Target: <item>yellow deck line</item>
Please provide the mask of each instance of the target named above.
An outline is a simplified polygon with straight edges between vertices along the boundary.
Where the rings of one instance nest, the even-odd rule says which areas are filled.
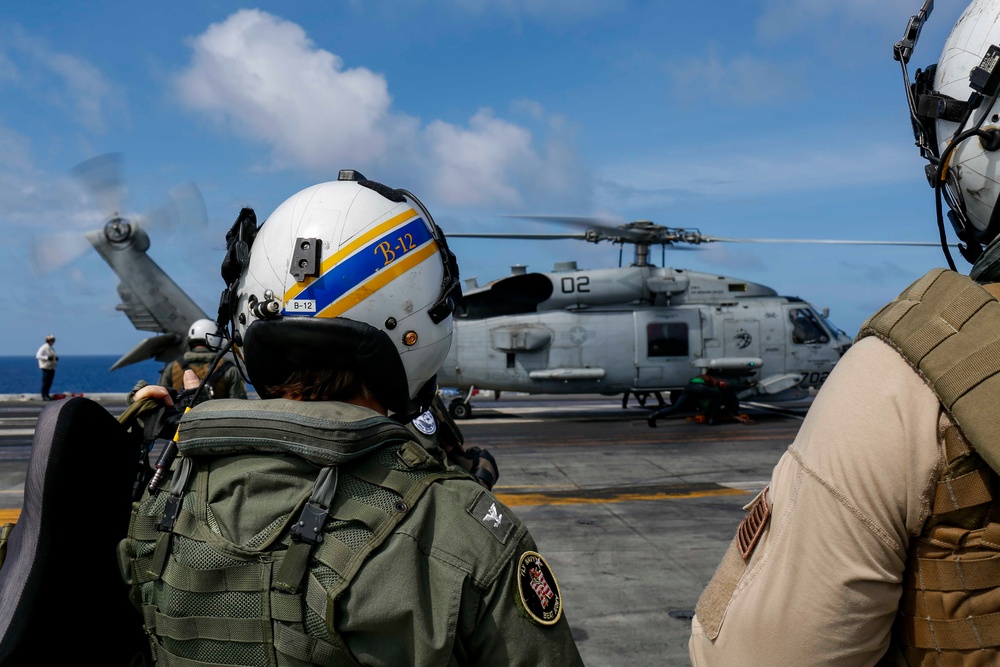
[[[507,494],[499,493],[495,494],[498,500],[511,507],[522,506],[590,504],[598,504],[635,501],[645,501],[734,495],[747,494],[746,490],[727,488],[708,490],[672,493],[668,492],[646,493],[620,493],[605,497],[570,496],[552,495],[541,493],[517,494]]]
[[[496,498],[509,507],[525,506],[554,505],[597,504],[638,501],[647,501],[722,496],[748,494],[746,490],[727,488],[677,493],[663,492],[649,494],[633,493],[621,493],[608,497],[563,496],[540,493],[517,494],[495,493]],[[0,509],[0,523],[15,523],[21,514],[21,509]]]

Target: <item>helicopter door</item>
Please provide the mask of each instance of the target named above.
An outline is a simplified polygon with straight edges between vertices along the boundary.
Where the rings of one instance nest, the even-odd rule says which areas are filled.
[[[657,311],[638,311],[634,313],[635,322],[636,388],[660,389],[683,388],[693,373],[691,357],[702,354],[701,319],[698,309],[670,308]]]

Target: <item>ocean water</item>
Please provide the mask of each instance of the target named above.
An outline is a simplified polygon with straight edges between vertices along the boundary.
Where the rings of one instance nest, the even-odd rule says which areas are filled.
[[[152,360],[134,364],[112,371],[108,369],[120,358],[116,355],[100,355],[86,356],[60,355],[51,393],[129,393],[139,379],[152,383],[157,382],[163,363]],[[0,356],[0,394],[40,393],[41,372],[34,356]]]

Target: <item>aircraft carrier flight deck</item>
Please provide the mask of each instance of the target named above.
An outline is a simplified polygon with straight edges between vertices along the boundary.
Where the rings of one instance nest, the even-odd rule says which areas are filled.
[[[647,426],[648,409],[632,403],[623,410],[620,397],[504,396],[500,399],[473,398],[473,418],[459,422],[468,444],[487,447],[496,458],[501,472],[494,494],[526,523],[558,579],[566,613],[586,665],[594,667],[688,665],[689,620],[699,595],[711,577],[744,514],[742,509],[767,483],[772,468],[794,438],[803,420],[804,406],[779,411],[744,404],[753,424],[726,423],[710,427],[681,418],[661,421],[656,429]],[[35,421],[44,404],[27,396],[0,396],[0,523],[14,521],[19,516]],[[117,416],[124,408],[124,394],[87,395]],[[93,443],[95,469],[85,473],[94,477],[100,464],[100,443]]]

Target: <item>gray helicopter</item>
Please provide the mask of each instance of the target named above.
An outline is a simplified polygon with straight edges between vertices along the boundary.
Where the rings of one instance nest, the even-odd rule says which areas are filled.
[[[536,273],[517,266],[511,275],[481,287],[469,278],[455,311],[453,345],[437,379],[441,387],[459,390],[448,409],[459,420],[472,415],[470,399],[476,389],[533,393],[623,395],[623,408],[631,395],[643,406],[651,395],[663,405],[665,392],[673,399],[693,375],[707,369],[725,376],[744,399],[764,396],[769,403],[802,399],[821,386],[852,340],[829,321],[827,313],[798,298],[781,296],[765,285],[726,276],[650,265],[650,247],[697,246],[713,242],[796,243],[933,246],[922,242],[722,238],[703,235],[697,229],[664,227],[645,220],[618,225],[604,219],[557,216],[514,216],[582,227],[582,233],[530,234],[450,233],[449,238],[606,241],[635,248],[632,264],[616,268],[580,269],[572,262],[557,264],[552,272]],[[137,220],[120,216],[122,190],[117,153],[92,159],[73,169],[80,181],[105,210],[104,227],[81,235],[119,277],[119,306],[136,329],[158,333],[140,342],[113,365],[111,370],[152,358],[165,363],[183,356],[189,323],[208,316],[148,255],[151,229],[208,219],[200,194],[193,186],[173,191],[169,203]],[[37,263],[51,268],[77,253],[52,240],[36,245]]]
[[[568,224],[584,228],[580,234],[449,233],[449,238],[549,240],[570,239],[635,246],[632,264],[626,267],[584,270],[572,262],[558,263],[550,273],[528,273],[524,267],[514,267],[513,274],[481,287],[469,279],[456,314],[452,348],[438,376],[439,385],[460,390],[448,407],[454,417],[462,419],[472,416],[471,398],[476,389],[551,394],[621,394],[623,408],[632,394],[642,406],[651,395],[663,406],[665,392],[674,400],[691,377],[707,369],[725,377],[743,399],[759,397],[770,403],[804,399],[820,388],[853,339],[830,322],[828,310],[819,311],[802,299],[778,295],[771,287],[741,279],[649,264],[649,248],[727,242],[935,246],[918,242],[725,238],[705,236],[698,229],[665,227],[645,220],[615,226],[604,219],[561,216],[509,216]]]

